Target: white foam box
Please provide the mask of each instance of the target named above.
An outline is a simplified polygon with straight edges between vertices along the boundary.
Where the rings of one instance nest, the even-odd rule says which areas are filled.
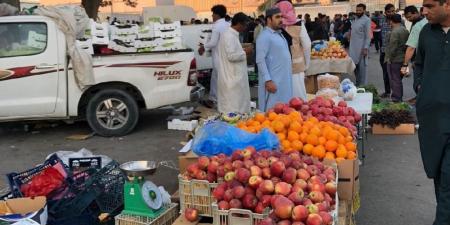
[[[174,119],[174,120],[168,122],[168,129],[173,130],[174,130],[193,131],[198,125],[198,120],[184,121],[178,119]]]
[[[166,24],[158,23],[150,23],[150,26],[154,28],[152,29],[156,31],[165,30],[180,30],[181,28],[181,22],[179,21],[175,21],[177,22],[169,23],[164,23]]]
[[[112,41],[108,44],[108,48],[109,48],[116,51],[126,53],[130,53],[137,52],[137,48],[133,46],[134,47],[129,47],[117,44],[116,42]]]
[[[150,41],[142,40],[138,40],[140,39],[135,40],[134,44],[136,48],[140,48],[155,47],[160,45],[163,44],[163,39],[161,38],[157,38],[155,39]]]
[[[115,25],[111,25],[110,28],[111,32],[110,30],[111,35],[118,35],[133,34],[137,34],[139,30],[139,27],[136,25],[130,26],[132,27],[123,28]]]
[[[76,40],[76,45],[78,46],[89,54],[94,54],[93,46],[92,41],[91,39],[86,39],[88,40]]]
[[[104,36],[92,36],[92,44],[103,45],[108,45],[110,40],[108,35]]]
[[[166,44],[160,45],[155,48],[154,51],[168,51],[179,50],[186,49],[186,47],[181,43],[168,43]]]
[[[155,37],[167,38],[174,37],[181,37],[182,35],[181,29],[177,29],[175,30],[167,31],[155,30]]]
[[[104,22],[102,23],[98,23],[94,21],[91,18],[90,23],[90,27],[92,37],[93,36],[108,36],[109,33],[108,28],[109,27],[108,23]]]
[[[138,33],[137,32],[137,37],[138,39],[147,38],[151,38],[155,37],[155,33],[153,29],[152,30],[150,26],[142,26],[144,27],[140,27]]]
[[[111,40],[119,40],[125,42],[134,42],[137,36],[135,35],[137,34],[124,34],[120,35],[114,34],[115,35],[111,35]]]

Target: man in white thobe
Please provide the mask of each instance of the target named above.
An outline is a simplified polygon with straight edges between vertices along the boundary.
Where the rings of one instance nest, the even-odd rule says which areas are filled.
[[[225,19],[227,12],[226,7],[222,5],[216,5],[211,8],[212,16],[214,24],[213,25],[211,37],[204,46],[202,44],[198,50],[200,55],[204,55],[205,49],[211,50],[212,62],[213,69],[211,75],[210,87],[209,100],[205,103],[208,107],[212,108],[217,100],[217,93],[218,71],[217,73],[218,57],[219,59],[217,48],[218,44],[221,34],[231,26]]]
[[[370,46],[371,40],[370,36],[371,28],[371,20],[365,15],[366,5],[362,4],[358,4],[356,8],[356,18],[351,27],[350,45],[349,50],[349,55],[352,59],[356,66],[355,72],[356,80],[356,86],[362,86],[367,84],[368,64],[368,50]]]
[[[218,73],[218,86],[217,93],[218,101],[217,103],[219,112],[224,113],[234,112],[239,113],[250,113],[250,91],[248,79],[247,58],[252,52],[252,48],[250,47],[243,49],[239,39],[239,33],[245,32],[249,18],[243,13],[238,13],[233,16],[231,27],[222,33],[218,45],[218,54],[219,58]]]

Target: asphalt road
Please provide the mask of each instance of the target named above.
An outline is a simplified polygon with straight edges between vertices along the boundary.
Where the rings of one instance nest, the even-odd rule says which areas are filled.
[[[26,170],[43,161],[47,155],[60,150],[75,151],[85,147],[96,154],[104,154],[120,162],[139,160],[172,161],[177,164],[177,151],[183,146],[179,143],[186,140],[186,132],[167,130],[166,119],[172,111],[166,110],[155,110],[142,115],[140,122],[135,132],[123,138],[105,138],[95,136],[87,140],[79,141],[70,141],[65,138],[75,134],[89,134],[90,130],[85,122],[80,122],[70,125],[58,122],[55,127],[38,128],[25,131],[23,123],[16,123],[0,124],[0,178],[9,172]],[[404,136],[375,136],[369,135],[366,147],[367,151],[367,157],[365,163],[360,169],[361,191],[361,207],[357,217],[357,224],[368,225],[399,225],[403,224],[414,225],[432,224],[435,210],[434,191],[431,180],[426,178],[421,161],[416,135]],[[177,171],[169,168],[161,167],[150,179],[158,185],[163,185],[169,192],[173,192],[178,188]],[[379,93],[383,92],[381,71],[378,61],[378,54],[373,51],[370,56],[369,73],[369,83],[374,83],[379,89]],[[412,78],[404,79],[405,89],[405,99],[415,96],[411,87]],[[6,179],[0,179],[0,187],[6,187]]]

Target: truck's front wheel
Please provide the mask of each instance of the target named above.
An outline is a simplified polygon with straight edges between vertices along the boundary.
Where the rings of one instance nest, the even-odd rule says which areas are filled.
[[[91,128],[99,135],[108,137],[113,136],[122,136],[128,134],[134,129],[139,119],[139,109],[136,101],[131,94],[125,91],[117,89],[108,89],[106,90],[102,90],[98,92],[89,100],[86,111],[86,118]]]

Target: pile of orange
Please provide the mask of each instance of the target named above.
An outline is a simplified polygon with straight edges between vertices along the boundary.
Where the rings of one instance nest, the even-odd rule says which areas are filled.
[[[254,117],[246,121],[241,121],[237,123],[237,127],[243,130],[253,133],[257,133],[266,128],[276,134],[280,141],[282,151],[286,153],[296,151],[303,152],[304,154],[313,156],[320,159],[334,159],[339,162],[345,159],[356,159],[357,155],[357,147],[353,140],[351,133],[348,129],[340,125],[330,122],[320,121],[316,118],[312,117],[305,121],[300,113],[295,111],[287,115],[270,112],[266,114],[260,113],[256,113]]]

